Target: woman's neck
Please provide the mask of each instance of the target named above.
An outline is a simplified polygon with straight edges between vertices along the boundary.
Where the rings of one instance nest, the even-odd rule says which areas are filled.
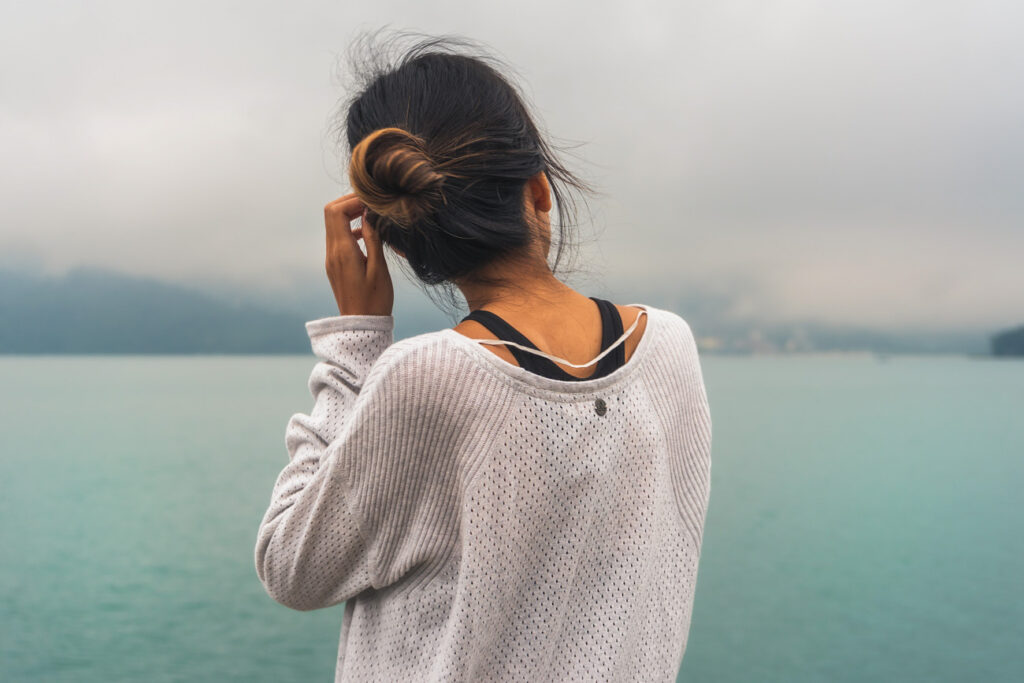
[[[480,308],[486,308],[497,313],[502,311],[513,313],[534,312],[539,313],[545,308],[556,309],[573,304],[578,304],[587,298],[555,277],[545,262],[543,266],[530,269],[514,265],[488,272],[487,276],[515,284],[507,286],[472,283],[457,283],[465,298],[470,311]]]

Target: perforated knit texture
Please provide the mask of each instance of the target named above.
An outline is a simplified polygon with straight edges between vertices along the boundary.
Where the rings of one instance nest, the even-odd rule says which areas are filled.
[[[589,381],[560,381],[530,373],[449,329],[392,342],[392,316],[336,316],[306,323],[317,362],[308,384],[315,403],[310,415],[295,414],[288,423],[285,442],[291,460],[278,477],[257,537],[256,570],[270,597],[287,606],[305,611],[345,603],[335,681],[674,681],[686,648],[710,486],[711,421],[697,352],[689,326],[676,313],[637,303],[649,312],[644,335],[629,361],[609,376]]]

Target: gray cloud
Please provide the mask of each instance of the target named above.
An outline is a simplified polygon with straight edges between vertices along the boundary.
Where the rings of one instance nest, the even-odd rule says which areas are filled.
[[[5,262],[34,259],[54,271],[85,263],[201,285],[242,287],[270,295],[313,286],[322,278],[322,205],[349,190],[326,133],[333,106],[344,94],[334,79],[335,61],[356,31],[385,24],[432,33],[458,33],[484,41],[517,67],[543,124],[559,141],[584,144],[573,151],[576,166],[608,194],[594,201],[596,232],[582,259],[606,274],[603,291],[690,301],[698,291],[724,315],[800,318],[918,328],[1001,326],[1024,315],[1023,229],[1024,118],[1024,51],[1016,38],[1024,7],[1012,2],[727,2],[520,3],[514,12],[467,2],[245,4],[36,3],[8,7],[0,27],[0,205],[4,211],[0,239]]]

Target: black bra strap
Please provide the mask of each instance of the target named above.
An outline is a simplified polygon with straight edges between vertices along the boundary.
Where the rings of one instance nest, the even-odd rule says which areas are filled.
[[[624,332],[623,322],[617,308],[612,302],[602,299],[591,297],[602,309],[602,321],[603,335],[601,347],[602,351],[615,342]],[[603,365],[608,367],[606,375],[625,364],[625,345],[621,344],[598,362],[599,372]]]
[[[521,367],[536,374],[555,379],[567,381],[580,381],[598,378],[609,374],[625,364],[625,352],[624,347],[621,343],[617,348],[599,360],[593,373],[585,377],[578,377],[570,374],[548,358],[533,354],[513,346],[507,347]],[[490,311],[483,309],[475,309],[461,320],[474,320],[480,323],[499,339],[516,343],[540,351],[538,347],[501,317]],[[605,349],[623,334],[623,323],[616,307],[609,301],[589,296],[598,305],[602,322],[602,338],[601,351]]]
[[[540,350],[527,338],[498,315],[490,311],[482,309],[478,309],[473,311],[461,320],[474,320],[481,324],[499,339],[514,342],[535,349]],[[521,367],[537,372],[533,367],[534,360],[544,360],[550,363],[547,359],[534,355],[512,346],[507,346]]]

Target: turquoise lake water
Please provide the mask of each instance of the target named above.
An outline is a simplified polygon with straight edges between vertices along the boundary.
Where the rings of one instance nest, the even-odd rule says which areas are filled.
[[[1024,669],[1024,361],[960,357],[784,356],[734,357],[702,356],[713,421],[712,485],[689,642],[678,680],[700,682],[1023,681]],[[0,356],[0,681],[332,681],[343,607],[295,613],[267,597],[254,571],[254,538],[276,476],[287,461],[283,431],[290,416],[313,405],[306,386],[313,356]]]

